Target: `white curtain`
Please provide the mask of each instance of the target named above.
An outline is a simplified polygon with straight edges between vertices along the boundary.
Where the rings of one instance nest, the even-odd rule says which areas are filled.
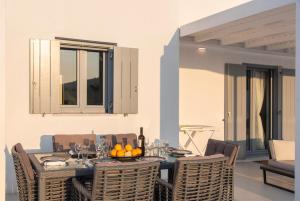
[[[256,142],[255,145],[257,150],[258,149],[264,149],[264,137],[265,135],[262,120],[260,114],[263,105],[265,92],[266,83],[265,78],[265,73],[263,72],[259,72],[255,71],[257,72],[253,72],[252,87],[252,115],[251,122],[252,120],[252,139],[254,138]]]

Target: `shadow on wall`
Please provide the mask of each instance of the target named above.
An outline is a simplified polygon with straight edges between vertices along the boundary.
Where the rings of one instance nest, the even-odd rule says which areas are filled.
[[[164,47],[164,53],[160,60],[160,139],[164,139],[168,141],[172,146],[179,146],[179,37],[180,39],[179,28],[173,35],[168,45]]]

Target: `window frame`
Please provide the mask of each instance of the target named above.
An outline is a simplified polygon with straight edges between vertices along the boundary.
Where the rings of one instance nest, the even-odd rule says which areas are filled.
[[[106,98],[107,94],[106,89],[106,71],[108,63],[107,62],[109,54],[109,50],[112,50],[115,45],[92,43],[73,41],[69,41],[59,40],[59,52],[62,49],[66,49],[73,50],[77,51],[77,105],[62,105],[62,87],[61,78],[57,78],[53,80],[59,79],[60,81],[57,85],[51,88],[51,93],[57,101],[55,107],[55,113],[68,114],[72,113],[77,114],[106,114]],[[102,105],[87,105],[87,55],[89,51],[92,52],[98,52],[103,54],[103,66],[102,72],[103,91],[102,89],[103,97],[103,101]],[[60,57],[59,59],[59,64],[57,67],[56,72],[59,73],[55,76],[60,76]]]

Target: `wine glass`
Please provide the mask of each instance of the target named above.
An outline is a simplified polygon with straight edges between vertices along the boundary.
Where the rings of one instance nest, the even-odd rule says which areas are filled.
[[[106,155],[108,151],[108,145],[107,147],[105,139],[104,137],[100,137],[99,143],[97,143],[96,147],[97,155],[97,156],[100,160],[100,158],[104,158]]]
[[[160,142],[160,147],[159,145],[160,149],[160,156],[165,157],[169,156],[168,155],[168,152],[169,144],[167,140],[165,139],[161,139]]]
[[[77,162],[81,161],[80,160],[80,157],[82,149],[82,148],[81,144],[75,144],[75,151],[77,155]]]

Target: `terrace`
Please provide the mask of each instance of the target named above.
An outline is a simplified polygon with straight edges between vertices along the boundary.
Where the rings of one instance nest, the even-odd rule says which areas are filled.
[[[242,163],[237,163],[235,175],[235,200],[240,201],[251,201],[255,200],[266,201],[294,201],[294,194],[286,191],[282,190],[263,184],[262,174],[257,163],[249,162],[240,162]],[[18,200],[17,194],[8,194],[6,200],[9,201],[14,201]]]
[[[0,0],[1,25],[0,44],[1,78],[0,105],[4,112],[1,116],[1,149],[5,152],[1,158],[1,169],[5,170],[0,191],[0,200],[14,201],[26,199],[21,197],[31,196],[38,200],[64,200],[77,199],[98,200],[94,197],[107,196],[109,200],[121,200],[131,196],[133,200],[146,200],[154,194],[153,200],[171,200],[170,196],[184,195],[183,200],[233,200],[274,200],[282,201],[297,200],[298,190],[294,177],[298,170],[295,165],[296,132],[296,105],[298,86],[296,72],[299,56],[297,51],[298,5],[295,0],[275,0],[271,2],[256,0],[238,0],[234,1],[218,0],[207,2],[191,1],[188,5],[185,1],[143,2],[134,0],[134,7],[120,1],[100,2],[93,0],[88,4],[53,1],[42,4],[34,0],[27,2]],[[112,178],[118,174],[118,184],[114,179],[102,181],[101,177]],[[102,184],[108,189],[100,191],[93,187]],[[266,179],[272,185],[265,185],[263,170],[266,171]],[[153,186],[153,188],[138,188],[133,185]],[[184,192],[171,193],[176,191],[171,184]],[[175,168],[177,163],[187,168]],[[188,176],[197,179],[197,183],[190,180]]]

